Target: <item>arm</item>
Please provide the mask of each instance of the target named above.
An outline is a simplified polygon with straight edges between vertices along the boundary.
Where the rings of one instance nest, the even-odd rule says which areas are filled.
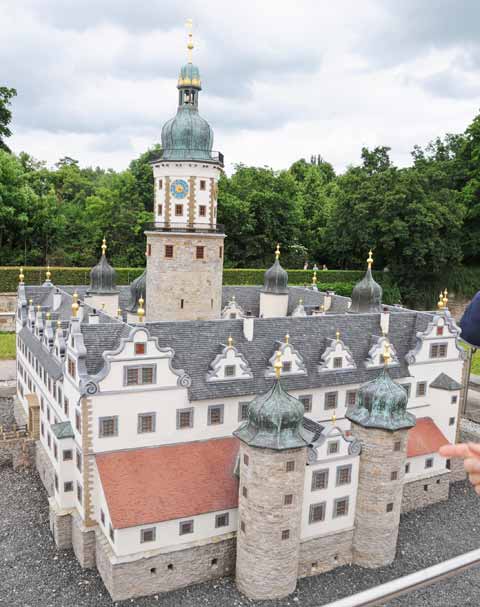
[[[447,458],[459,458],[464,460],[464,467],[477,494],[480,495],[480,444],[472,443],[464,444],[450,445],[446,445],[440,448],[439,454]]]

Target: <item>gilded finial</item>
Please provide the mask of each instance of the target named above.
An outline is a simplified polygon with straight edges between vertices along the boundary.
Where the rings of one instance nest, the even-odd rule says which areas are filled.
[[[315,286],[317,282],[317,272],[315,269],[313,274],[312,281],[312,285],[314,285]]]
[[[283,367],[281,359],[281,354],[280,350],[277,350],[276,355],[275,361],[273,366],[277,380],[280,379],[281,372]]]
[[[233,338],[230,334],[227,340],[228,347],[233,347]]]
[[[385,366],[387,366],[391,361],[390,347],[390,343],[387,339],[384,344],[383,361]]]
[[[287,344],[289,344],[289,339],[290,337],[288,333],[285,336],[285,344],[289,345]]]
[[[40,312],[41,311],[41,307],[42,306],[38,305],[36,307],[37,312]]]
[[[145,315],[145,311],[143,307],[144,301],[143,297],[141,296],[138,301],[137,315],[140,322],[142,322]]]
[[[281,244],[277,243],[275,252],[275,256],[276,260],[278,260],[280,256],[280,245]]]
[[[51,266],[47,265],[46,276],[47,281],[50,281],[51,277],[51,274],[50,267]]]
[[[372,251],[370,248],[369,253],[369,255],[367,259],[368,268],[371,269],[373,262]]]
[[[298,304],[299,305],[303,305],[303,300],[304,299],[300,298]]]
[[[117,309],[117,315],[118,317],[122,317],[122,310],[119,306]]]
[[[23,268],[20,268],[19,277],[19,282],[21,283],[25,282],[24,281],[25,276],[24,278]]]
[[[334,410],[332,414],[331,421],[332,421],[332,425],[335,426],[336,424],[337,419],[336,414],[336,410]]]
[[[443,293],[443,306],[446,310],[448,307],[448,291],[446,288]]]
[[[102,241],[101,250],[102,248],[102,255],[105,256],[107,248],[105,236]]]
[[[32,306],[33,304],[33,299],[29,299],[29,305]]]
[[[46,320],[50,320],[51,318],[51,313],[52,312],[48,311],[46,313]]]
[[[324,304],[321,304],[320,309],[320,310],[323,314],[325,312],[325,308]]]
[[[188,33],[188,40],[187,44],[188,54],[188,63],[192,63],[192,51],[194,47],[193,40],[193,35],[192,31],[193,27],[193,23],[192,19],[187,19],[186,24],[187,29]]]
[[[72,315],[75,319],[76,317],[79,309],[78,298],[78,294],[76,290],[75,291],[72,297],[73,297],[72,305],[71,306],[72,311]]]
[[[438,309],[441,310],[444,308],[443,295],[442,291],[441,293],[440,291],[439,298],[437,305]]]
[[[234,296],[233,294],[231,299],[232,303],[234,303],[236,300],[235,294]]]
[[[340,340],[340,332],[337,328],[336,333],[336,341],[339,342]]]
[[[57,329],[61,329],[61,321],[59,318],[56,323]]]

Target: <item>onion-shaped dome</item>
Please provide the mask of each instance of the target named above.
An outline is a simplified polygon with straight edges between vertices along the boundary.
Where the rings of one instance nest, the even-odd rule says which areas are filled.
[[[127,310],[133,313],[137,313],[138,303],[141,297],[144,301],[144,308],[146,308],[146,269],[142,274],[132,281],[130,285],[130,299],[129,306]]]
[[[284,270],[280,264],[279,259],[280,254],[279,245],[277,245],[277,249],[275,254],[276,258],[274,264],[264,273],[264,284],[263,293],[288,294],[288,273]]]
[[[352,291],[352,303],[349,312],[359,313],[366,312],[382,312],[382,287],[374,280],[371,269],[371,266],[373,262],[372,256],[372,251],[370,251],[367,261],[368,265],[367,271],[363,279],[356,284]]]
[[[307,435],[303,426],[304,408],[301,402],[286,392],[277,378],[271,389],[266,393],[257,397],[250,403],[248,411],[248,419],[233,434],[249,445],[256,447],[280,450],[304,447],[309,444],[311,437]]]
[[[181,67],[181,68],[178,80],[177,88],[190,87],[201,90],[201,81],[199,68],[195,65],[191,63],[187,63]]]
[[[106,244],[105,239],[103,239],[102,248],[102,255],[98,264],[91,269],[90,276],[90,286],[88,292],[90,294],[114,294],[118,293],[116,286],[116,272],[112,266],[109,263],[106,257]]]
[[[393,381],[385,367],[377,378],[359,387],[356,405],[349,407],[345,415],[348,419],[364,427],[378,428],[393,431],[413,427],[416,423],[416,417],[407,411],[408,396],[406,390],[401,386]]]

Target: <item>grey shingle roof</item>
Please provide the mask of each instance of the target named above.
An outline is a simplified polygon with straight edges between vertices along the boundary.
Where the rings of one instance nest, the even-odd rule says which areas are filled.
[[[118,348],[121,338],[127,336],[132,328],[128,325],[123,323],[109,324],[100,323],[95,325],[81,324],[81,331],[84,339],[84,343],[87,350],[86,366],[88,374],[94,375],[100,371],[104,365],[103,352]]]
[[[461,384],[446,374],[442,372],[430,383],[430,387],[445,390],[459,390],[463,387]]]
[[[60,378],[63,375],[62,366],[30,330],[28,327],[23,327],[20,331],[18,335],[35,357],[38,358],[39,362],[45,369],[49,376],[56,380]]]

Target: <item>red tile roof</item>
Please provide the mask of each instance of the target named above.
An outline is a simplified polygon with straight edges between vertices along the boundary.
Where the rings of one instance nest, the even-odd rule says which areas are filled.
[[[433,420],[429,417],[417,418],[416,425],[408,431],[407,457],[412,457],[435,453],[442,445],[449,444],[449,442]]]
[[[209,512],[236,508],[238,504],[238,480],[234,473],[235,463],[239,448],[238,438],[225,438],[125,451],[120,451],[96,455],[96,460],[113,527],[117,529],[187,517]]]

